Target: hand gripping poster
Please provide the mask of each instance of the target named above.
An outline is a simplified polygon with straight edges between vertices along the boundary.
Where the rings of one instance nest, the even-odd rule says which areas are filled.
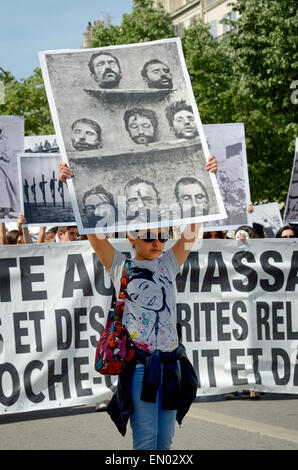
[[[189,79],[179,38],[151,42],[90,49],[47,51],[38,53],[57,138],[63,160],[68,164],[74,175],[68,183],[75,216],[80,233],[110,232],[172,226],[193,222],[218,220],[227,217],[215,175],[206,171],[205,164],[210,154]]]

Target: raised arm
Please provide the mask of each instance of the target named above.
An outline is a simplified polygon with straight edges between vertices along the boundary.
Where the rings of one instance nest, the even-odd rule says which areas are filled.
[[[45,226],[41,226],[39,229],[38,237],[37,239],[37,243],[43,243],[45,242],[46,234],[46,228]]]
[[[177,241],[173,247],[173,251],[176,257],[178,265],[181,266],[186,260],[198,236],[201,225],[200,223],[193,224],[187,225],[180,237]],[[206,170],[210,172],[217,173],[217,162],[214,156],[210,156],[206,165]]]
[[[100,261],[109,272],[113,263],[114,255],[114,249],[113,247],[104,234],[88,234],[87,237],[95,252]],[[67,179],[74,176],[72,171],[70,170],[65,162],[60,162],[60,166],[59,177],[61,181],[66,182]]]
[[[4,222],[0,222],[0,245],[7,245],[8,243],[7,237],[6,234],[6,227]]]
[[[22,225],[27,223],[27,221],[23,214],[21,213],[20,212],[17,222],[17,224],[19,232],[23,235],[23,243],[26,244],[32,244],[33,242],[32,238],[29,231],[28,227],[25,227]]]

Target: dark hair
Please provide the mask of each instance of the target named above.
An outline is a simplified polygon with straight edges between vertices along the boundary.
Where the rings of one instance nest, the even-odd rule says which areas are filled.
[[[50,229],[45,232],[48,234],[54,233],[56,234],[58,230],[58,226],[54,226],[56,227],[51,227]]]
[[[84,193],[82,201],[85,207],[85,202],[87,198],[88,197],[93,194],[103,194],[108,197],[109,201],[109,203],[113,206],[114,206],[114,202],[113,195],[106,190],[100,183],[99,185]]]
[[[101,142],[101,135],[102,133],[100,125],[95,121],[87,118],[81,118],[72,123],[71,130],[73,130],[73,129],[77,123],[82,123],[90,125],[94,130],[97,134],[99,142]]]
[[[175,114],[180,111],[185,110],[190,112],[193,113],[193,111],[192,106],[187,104],[185,100],[180,100],[182,101],[176,101],[166,108],[165,113],[170,127],[173,127],[173,122]]]
[[[292,230],[295,237],[296,238],[298,237],[297,228],[290,224],[288,224],[283,226],[276,232],[275,237],[276,238],[282,238],[282,233],[286,230]]]
[[[152,110],[143,108],[132,108],[134,109],[127,110],[125,111],[124,116],[125,127],[128,132],[128,122],[131,117],[136,115],[144,117],[150,120],[153,126],[154,130],[154,137],[155,135],[157,130],[158,124],[156,113]]]
[[[253,228],[255,231],[258,239],[259,238],[265,238],[265,234],[263,225],[262,225],[258,223],[253,223]]]
[[[17,230],[12,230],[7,233],[7,238],[8,244],[17,244],[17,241],[20,235],[21,235],[19,231]]]
[[[99,52],[92,55],[89,60],[88,65],[89,68],[91,73],[94,74],[95,74],[95,72],[93,63],[96,58],[101,55],[107,55],[111,57],[116,61],[120,71],[121,71],[121,69],[119,61],[115,56],[108,52],[105,52],[101,51],[103,52]]]
[[[152,59],[148,61],[144,64],[142,71],[141,69],[141,74],[143,78],[147,78],[147,67],[152,64],[159,63],[166,65],[168,67],[164,62],[158,59]]]
[[[247,225],[241,225],[243,226],[239,226],[235,231],[235,236],[239,230],[242,230],[247,232],[250,238],[258,238],[256,231],[251,227]]]
[[[145,180],[139,177],[137,177],[127,182],[125,186],[124,191],[125,191],[128,186],[133,186],[142,183],[144,183],[151,186],[156,193],[158,202],[159,205],[160,201],[160,195],[153,182],[151,182],[147,180]]]
[[[205,193],[208,200],[209,200],[208,194],[206,189],[205,187],[200,181],[193,177],[184,177],[182,178],[176,182],[175,188],[174,190],[177,201],[179,200],[179,192],[178,188],[180,184],[199,184],[202,188]]]
[[[210,238],[210,234],[214,232],[216,232],[218,234],[218,238],[220,239],[224,239],[225,238],[224,235],[223,231],[208,231],[203,233],[203,239],[208,239]]]

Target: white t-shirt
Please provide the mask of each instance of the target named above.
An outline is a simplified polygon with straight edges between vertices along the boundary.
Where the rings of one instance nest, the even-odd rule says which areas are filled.
[[[179,267],[175,256],[171,248],[156,260],[150,261],[131,260],[131,270],[127,287],[127,295],[123,318],[123,323],[127,328],[133,340],[138,348],[150,353],[157,349],[161,351],[171,352],[178,347],[176,304],[175,294],[176,290],[175,279],[179,271]],[[115,249],[115,253],[110,273],[118,297],[120,287],[120,283],[125,257],[122,253]]]

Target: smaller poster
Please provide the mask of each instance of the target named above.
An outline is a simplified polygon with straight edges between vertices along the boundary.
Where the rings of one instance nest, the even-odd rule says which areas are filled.
[[[218,167],[217,180],[226,211],[227,217],[219,220],[206,222],[203,227],[203,231],[229,230],[236,229],[241,225],[248,225],[248,215],[247,210],[250,200],[250,193],[247,162],[245,138],[245,131],[243,123],[229,123],[227,124],[217,124],[203,125],[204,134],[205,134],[210,153],[215,155],[218,163]]]
[[[24,118],[20,116],[0,116],[0,222],[4,222],[6,223],[16,221],[21,211],[19,192],[19,184],[17,166],[17,153],[23,151],[24,143]]]
[[[291,177],[289,187],[287,199],[286,206],[284,213],[284,221],[290,223],[298,223],[298,138],[296,138],[295,154],[293,164]]]
[[[274,238],[276,233],[282,225],[282,220],[279,208],[278,203],[274,202],[275,203],[270,203],[257,205],[253,206],[254,211],[250,217],[251,223],[257,223],[263,226],[266,238]]]
[[[41,153],[31,154],[27,153],[19,154],[19,175],[21,187],[21,197],[22,211],[27,221],[27,225],[50,226],[54,226],[75,225],[74,216],[67,186],[59,180],[59,163],[61,159],[60,154],[48,155]]]

